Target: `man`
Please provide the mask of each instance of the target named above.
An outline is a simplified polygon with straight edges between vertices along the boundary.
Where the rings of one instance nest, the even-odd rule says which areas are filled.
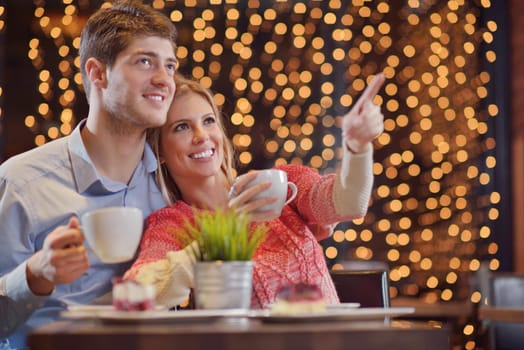
[[[111,8],[101,9],[91,16],[81,34],[80,58],[83,83],[89,105],[88,118],[80,122],[72,134],[10,159],[0,166],[0,332],[0,339],[9,335],[9,339],[0,340],[0,348],[24,348],[26,332],[37,325],[54,320],[66,304],[108,302],[107,297],[111,289],[111,278],[124,272],[131,264],[125,263],[108,265],[102,263],[85,244],[77,217],[88,211],[99,207],[128,206],[141,208],[144,216],[166,205],[152,176],[157,165],[154,154],[146,143],[146,129],[163,125],[175,88],[173,77],[176,67],[175,47],[176,29],[167,17],[147,6],[129,1],[114,4]]]

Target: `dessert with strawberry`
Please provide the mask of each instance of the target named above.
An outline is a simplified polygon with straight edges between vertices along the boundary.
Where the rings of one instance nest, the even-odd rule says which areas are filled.
[[[155,307],[155,301],[154,303],[155,293],[153,285],[146,285],[130,280],[118,280],[113,282],[113,305],[116,310],[125,311],[138,311],[153,310]]]
[[[314,313],[321,313],[326,311],[326,303],[321,292],[320,288],[316,285],[300,282],[301,283],[287,284],[279,289],[275,303],[271,306],[271,313],[275,315],[292,315]]]

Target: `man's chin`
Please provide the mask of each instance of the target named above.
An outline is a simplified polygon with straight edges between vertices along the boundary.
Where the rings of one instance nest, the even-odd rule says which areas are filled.
[[[167,114],[166,117],[162,118],[157,116],[152,116],[148,119],[148,123],[147,128],[155,128],[163,126],[166,123],[167,119]]]

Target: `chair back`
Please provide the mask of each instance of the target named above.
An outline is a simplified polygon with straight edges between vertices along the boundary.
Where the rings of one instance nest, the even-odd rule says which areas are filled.
[[[390,307],[389,284],[389,280],[388,271],[381,269],[376,270],[331,270],[330,273],[340,300],[342,303],[355,302],[360,303],[361,307]]]
[[[510,273],[493,273],[490,277],[490,287],[488,299],[488,304],[500,307],[515,307],[524,308],[524,275],[518,275]],[[495,350],[518,349],[524,349],[524,324],[520,323],[502,322],[491,322],[490,327],[491,349]]]

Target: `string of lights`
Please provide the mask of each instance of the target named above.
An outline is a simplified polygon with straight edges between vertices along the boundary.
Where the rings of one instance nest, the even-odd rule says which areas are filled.
[[[5,78],[4,71],[5,67],[4,63],[0,61],[0,140],[4,132],[4,113],[3,102],[4,96]],[[0,47],[3,48],[5,47],[6,23],[5,19],[6,13],[6,7],[0,4]],[[0,143],[0,154],[3,154],[4,145],[2,140]],[[4,56],[3,51],[0,55]]]
[[[498,244],[492,234],[500,215],[498,206],[503,198],[497,190],[495,176],[497,142],[494,129],[500,114],[489,87],[493,77],[486,67],[497,61],[497,53],[492,47],[499,22],[480,18],[491,5],[490,1],[451,0],[444,2],[429,0],[388,1],[342,0],[317,1],[237,0],[154,0],[150,4],[168,15],[180,31],[177,54],[180,71],[196,79],[212,90],[228,121],[228,131],[237,150],[238,172],[285,163],[305,164],[323,173],[333,173],[341,156],[340,121],[374,74],[383,71],[388,81],[373,102],[381,105],[385,116],[385,131],[375,142],[375,184],[368,214],[365,218],[337,226],[332,238],[323,242],[326,257],[334,269],[341,268],[340,259],[384,260],[390,265],[391,296],[418,296],[430,301],[470,300],[477,304],[483,296],[470,288],[469,276],[486,263],[491,270],[499,269]],[[35,0],[34,23],[37,29],[28,44],[28,56],[35,69],[41,101],[35,107],[35,113],[25,116],[25,125],[34,133],[34,144],[39,145],[68,134],[85,113],[77,53],[81,28],[89,13],[101,5],[110,6],[110,2],[63,0],[61,6],[49,8],[44,0]]]

